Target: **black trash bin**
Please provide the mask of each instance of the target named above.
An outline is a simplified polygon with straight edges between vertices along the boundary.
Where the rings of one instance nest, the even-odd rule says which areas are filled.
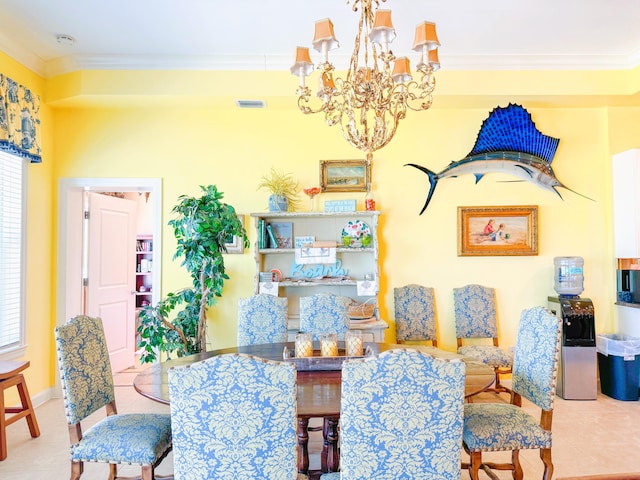
[[[640,338],[617,334],[606,334],[604,335],[597,335],[596,340],[601,390],[603,394],[619,400],[634,401],[639,400],[640,376]]]

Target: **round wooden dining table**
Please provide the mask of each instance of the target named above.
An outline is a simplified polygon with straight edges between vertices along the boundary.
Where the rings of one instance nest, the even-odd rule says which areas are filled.
[[[333,472],[339,470],[338,437],[338,423],[340,412],[341,382],[341,373],[339,360],[324,364],[319,361],[308,364],[303,370],[298,363],[297,382],[298,390],[297,403],[298,425],[297,429],[298,441],[298,470],[302,473],[309,473],[308,434],[309,418],[323,418],[323,448],[321,454],[321,472]],[[170,403],[168,379],[168,370],[173,367],[189,365],[220,354],[241,353],[271,360],[284,360],[284,352],[293,352],[294,342],[241,346],[204,352],[154,364],[137,374],[133,382],[136,391],[147,398],[166,404]],[[461,358],[465,363],[466,368],[465,391],[465,399],[487,390],[495,381],[494,369],[476,360],[433,347],[418,345],[401,345],[381,343],[366,343],[367,354],[376,354],[394,348],[414,348],[441,358]],[[315,351],[313,357],[319,356],[319,352]]]

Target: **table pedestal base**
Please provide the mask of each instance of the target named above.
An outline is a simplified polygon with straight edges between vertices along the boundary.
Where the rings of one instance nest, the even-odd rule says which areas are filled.
[[[339,468],[339,453],[338,444],[339,438],[338,429],[339,417],[325,417],[323,420],[323,447],[320,456],[322,473],[337,472]],[[299,473],[309,474],[309,452],[308,448],[309,436],[309,418],[305,417],[299,417],[297,427],[298,449],[297,460]]]

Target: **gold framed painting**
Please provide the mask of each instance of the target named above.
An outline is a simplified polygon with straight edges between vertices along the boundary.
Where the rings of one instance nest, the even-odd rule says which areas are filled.
[[[367,188],[370,183],[370,163],[365,160],[320,160],[320,186],[323,192],[366,192]]]
[[[483,207],[458,207],[458,256],[515,256],[538,255],[538,206],[485,206]]]

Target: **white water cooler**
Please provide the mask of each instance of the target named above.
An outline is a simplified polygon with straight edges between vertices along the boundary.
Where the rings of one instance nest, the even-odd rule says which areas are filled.
[[[583,268],[584,262],[581,257],[555,257],[554,262],[555,272],[554,287],[559,297],[548,297],[548,308],[556,314],[562,321],[562,336],[558,375],[557,394],[564,399],[575,400],[595,400],[597,396],[597,361],[594,306],[590,299],[579,297],[583,290]]]
[[[576,296],[571,297],[555,296],[548,298],[548,308],[556,314],[562,321],[562,336],[558,375],[557,393],[561,398],[571,400],[597,400],[597,358],[595,334],[595,323],[594,308],[590,299]]]

